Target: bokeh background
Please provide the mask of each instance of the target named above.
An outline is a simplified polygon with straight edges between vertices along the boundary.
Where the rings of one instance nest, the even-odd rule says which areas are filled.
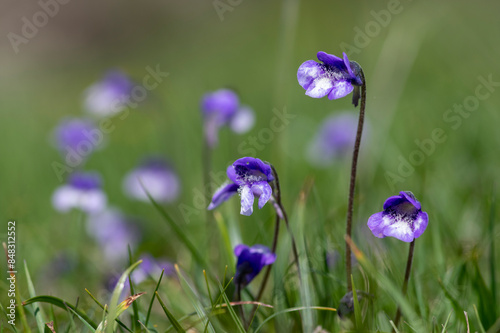
[[[245,155],[240,145],[270,126],[274,109],[294,115],[285,129],[260,148],[256,156],[275,165],[281,177],[284,205],[293,209],[305,184],[314,184],[307,201],[304,222],[306,233],[301,235],[313,246],[321,238],[331,251],[343,251],[343,235],[350,165],[349,157],[336,162],[331,168],[318,169],[307,162],[305,149],[324,118],[339,111],[355,111],[348,98],[336,101],[308,98],[296,80],[296,70],[303,61],[315,58],[319,49],[339,56],[347,44],[358,48],[348,54],[363,67],[367,80],[367,119],[370,130],[361,150],[355,217],[354,240],[368,253],[373,245],[392,258],[389,274],[400,284],[406,255],[405,245],[392,238],[379,242],[366,229],[366,219],[382,208],[383,200],[401,190],[412,190],[430,216],[429,226],[416,248],[415,270],[429,290],[439,290],[436,280],[446,277],[451,268],[474,256],[485,273],[489,266],[490,240],[499,238],[499,229],[488,227],[498,181],[500,133],[499,124],[500,87],[495,86],[490,95],[455,128],[443,118],[447,111],[474,94],[482,76],[500,83],[499,2],[400,0],[399,11],[362,46],[356,41],[358,28],[363,31],[375,20],[371,11],[386,10],[392,1],[242,1],[234,5],[221,1],[232,9],[219,15],[212,1],[68,1],[16,54],[7,36],[10,32],[20,34],[24,17],[30,18],[42,7],[35,1],[2,0],[0,7],[0,110],[1,114],[0,217],[4,226],[9,219],[17,221],[17,259],[27,261],[38,293],[55,295],[72,301],[83,294],[85,288],[102,289],[110,269],[84,229],[85,218],[81,212],[57,213],[51,205],[51,195],[60,184],[51,165],[62,158],[50,141],[52,131],[64,116],[83,117],[82,92],[111,68],[119,68],[140,83],[148,67],[158,66],[170,74],[126,119],[114,121],[116,128],[108,137],[106,146],[94,153],[83,168],[101,172],[110,204],[138,221],[143,238],[134,255],[147,252],[179,263],[189,272],[191,260],[188,252],[150,204],[132,201],[123,194],[122,179],[147,153],[159,154],[171,160],[182,182],[182,197],[165,207],[197,245],[203,245],[216,273],[222,276],[224,267],[235,259],[222,252],[216,224],[206,226],[205,211],[197,209],[188,222],[178,209],[182,203],[194,207],[193,199],[202,189],[202,121],[199,104],[203,93],[230,86],[257,113],[256,126],[247,134],[239,136],[226,129],[220,132],[220,143],[213,153],[211,169],[223,172],[229,163]],[[218,211],[229,226],[233,241],[271,243],[273,211],[270,205],[248,217],[238,216],[238,199],[233,199]],[[414,141],[428,139],[436,128],[443,129],[447,138],[408,175],[394,185],[387,181],[388,171],[397,174],[402,158],[407,159],[418,147]],[[53,262],[62,255],[68,255],[72,268],[54,272]]]

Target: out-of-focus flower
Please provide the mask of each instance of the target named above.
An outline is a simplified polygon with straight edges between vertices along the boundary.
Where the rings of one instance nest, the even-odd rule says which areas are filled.
[[[249,247],[243,244],[241,244],[235,247],[234,252],[237,258],[236,272],[234,278],[235,284],[244,287],[247,285],[257,276],[264,266],[273,264],[276,259],[276,254],[272,253],[269,248],[263,245],[256,245]]]
[[[102,144],[104,140],[103,134],[102,134],[91,120],[75,118],[68,118],[61,121],[54,131],[54,143],[57,148],[65,158],[67,164],[72,165],[79,164]]]
[[[175,276],[176,272],[173,264],[169,261],[165,259],[157,259],[149,254],[145,254],[140,257],[142,262],[133,272],[131,276],[132,280],[135,284],[139,284],[144,281],[149,277],[151,277],[156,280],[158,279],[161,274],[162,270],[164,270],[164,276]]]
[[[91,114],[101,117],[108,117],[120,112],[126,107],[127,100],[130,98],[131,92],[134,84],[127,75],[120,71],[116,70],[113,70],[106,73],[104,77],[99,81],[90,86],[84,93],[84,108]]]
[[[354,90],[353,100],[353,104],[357,106],[360,96],[359,88],[363,83],[361,75],[361,67],[355,62],[350,62],[346,54],[343,52],[343,59],[321,51],[317,53],[317,57],[322,63],[318,63],[313,60],[309,60],[301,64],[298,70],[297,75],[298,82],[306,91],[306,95],[315,98],[321,98],[327,95],[330,100],[341,98],[348,95]]]
[[[101,177],[96,172],[73,172],[69,177],[67,184],[61,186],[54,191],[52,198],[52,203],[55,209],[61,212],[67,212],[74,208],[80,209],[87,213],[96,213],[101,211],[106,207],[107,201],[107,197],[101,188]]]
[[[422,235],[428,224],[428,214],[422,211],[420,202],[414,196],[412,192],[406,191],[401,191],[400,195],[391,197],[386,200],[383,207],[384,211],[372,215],[368,221],[368,226],[375,237],[382,238],[387,236],[394,237],[405,242],[411,242]]]
[[[204,119],[204,126],[205,138],[209,147],[212,148],[216,146],[218,142],[218,130],[223,126],[229,125],[232,130],[239,134],[245,133],[251,129],[255,122],[255,115],[253,110],[247,106],[240,106],[238,97],[234,91],[227,89],[221,89],[214,92],[208,93],[203,96],[201,103],[201,108]]]
[[[250,157],[245,157],[235,161],[232,165],[227,168],[227,175],[231,182],[226,183],[216,191],[208,208],[210,210],[215,208],[238,192],[241,197],[241,209],[240,213],[247,216],[251,215],[253,211],[254,196],[259,196],[258,206],[260,210],[271,198],[272,194],[272,189],[269,183],[275,180],[270,166],[259,159]]]
[[[164,160],[158,157],[152,157],[147,159],[135,169],[128,173],[124,179],[123,186],[125,193],[130,197],[134,199],[146,202],[150,202],[148,197],[146,191],[152,196],[155,201],[162,202],[171,202],[177,199],[180,193],[180,181],[177,174],[169,164]]]
[[[94,239],[100,247],[104,257],[109,263],[116,264],[121,264],[128,259],[128,245],[132,250],[136,248],[141,238],[140,233],[137,227],[130,218],[126,217],[122,212],[115,208],[109,208],[97,214],[93,214],[88,217],[86,226],[87,234]]]
[[[354,146],[358,122],[357,116],[352,113],[345,112],[331,116],[325,119],[316,135],[308,146],[306,155],[311,164],[320,167],[325,167],[330,165],[335,161],[344,157],[352,150]]]

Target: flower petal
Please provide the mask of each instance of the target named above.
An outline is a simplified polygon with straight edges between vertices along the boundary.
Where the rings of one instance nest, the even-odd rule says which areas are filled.
[[[252,214],[253,210],[254,195],[253,192],[249,186],[242,186],[240,196],[241,194],[241,207],[240,214],[247,216],[249,216]]]
[[[425,212],[420,211],[417,217],[413,224],[414,234],[414,238],[417,238],[421,236],[427,227],[428,223],[428,214]]]
[[[79,197],[79,191],[68,185],[65,185],[58,188],[54,193],[52,197],[52,203],[55,209],[60,212],[67,212],[73,208],[77,206]]]
[[[245,157],[237,160],[232,164],[234,168],[238,177],[243,177],[251,175],[261,175],[259,176],[265,175],[266,179],[261,180],[273,181],[274,179],[271,167],[258,158],[249,157]]]
[[[251,108],[247,106],[243,106],[237,111],[231,119],[229,125],[232,131],[238,134],[242,134],[247,132],[254,126],[255,122],[255,112]]]
[[[211,202],[207,209],[210,210],[214,209],[237,193],[239,187],[237,184],[233,183],[226,183],[226,184],[220,187],[214,194]]]
[[[394,237],[402,241],[406,242],[410,242],[414,240],[414,234],[411,225],[413,221],[405,215],[398,215],[394,216],[386,215],[390,217],[391,224],[385,227],[384,226],[383,234],[386,236]]]
[[[252,190],[254,194],[254,195],[258,195],[259,197],[258,205],[259,209],[262,209],[264,205],[268,202],[271,197],[272,193],[272,189],[270,185],[269,185],[267,181],[262,181],[260,182],[254,183],[252,186]]]
[[[320,64],[313,60],[309,60],[303,63],[302,63],[298,70],[297,75],[297,79],[299,83],[303,88],[307,90],[313,81],[320,76],[325,75],[324,67]]]
[[[321,61],[326,64],[342,70],[344,70],[344,61],[340,58],[334,55],[332,55],[322,51],[317,52],[317,59]]]
[[[391,221],[390,216],[387,214],[383,212],[379,212],[379,213],[374,214],[369,218],[368,223],[367,222],[369,228],[372,232],[374,236],[379,238],[383,238],[387,235],[384,235],[384,230],[386,226],[390,225]]]
[[[308,96],[315,98],[321,98],[327,95],[331,92],[334,87],[334,83],[331,78],[327,76],[325,76],[314,79],[307,89],[305,94]]]
[[[352,84],[350,82],[343,80],[339,80],[333,85],[333,89],[329,92],[328,97],[331,100],[338,99],[344,97],[352,92],[354,88]]]
[[[235,169],[233,165],[229,165],[226,171],[226,173],[227,175],[230,180],[235,183],[239,184],[238,182],[237,175]]]
[[[351,78],[355,78],[356,77],[351,67],[350,62],[348,58],[346,53],[344,51],[343,54],[343,60],[346,67]]]
[[[234,253],[236,257],[239,257],[244,250],[248,250],[250,248],[247,245],[243,244],[238,244],[234,249]]]
[[[422,209],[421,208],[421,204],[420,203],[415,197],[411,191],[401,191],[400,194],[403,197],[409,202],[418,210]]]

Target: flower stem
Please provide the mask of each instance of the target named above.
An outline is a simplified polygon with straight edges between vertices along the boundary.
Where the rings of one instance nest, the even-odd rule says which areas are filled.
[[[346,233],[350,239],[351,238],[352,230],[352,222],[355,186],[356,181],[357,165],[361,140],[364,122],[366,99],[366,85],[364,73],[361,68],[362,87],[361,85],[361,103],[357,131],[353,153],[351,171],[349,192],[346,227]],[[348,243],[346,242],[345,260],[346,266],[346,279],[348,292],[352,292],[352,285],[351,281],[352,267],[351,250]]]
[[[271,166],[275,179],[277,193],[276,198],[276,202],[279,208],[280,209],[287,228],[289,232],[291,238],[293,255],[294,255],[294,260],[297,267],[299,277],[300,279],[300,269],[299,264],[298,253],[296,243],[289,222],[287,214],[285,210],[281,201],[281,195],[279,179],[277,172],[273,165],[271,165]],[[279,215],[279,212],[276,213]]]
[[[410,278],[411,269],[413,258],[415,242],[415,240],[413,240],[410,244],[405,275],[402,290],[403,296],[406,296],[409,278]],[[394,324],[397,328],[397,326],[401,317],[401,310],[399,306],[398,307],[397,312],[395,317]]]

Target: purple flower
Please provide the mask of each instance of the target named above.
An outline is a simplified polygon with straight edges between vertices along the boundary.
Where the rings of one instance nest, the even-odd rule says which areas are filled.
[[[357,116],[352,113],[346,112],[328,117],[322,124],[317,134],[313,140],[308,146],[306,155],[308,159],[312,164],[320,167],[329,166],[335,161],[347,155],[354,147],[358,121]]]
[[[61,121],[54,131],[54,137],[55,145],[58,149],[65,157],[66,163],[69,165],[74,165],[75,161],[78,164],[86,157],[92,153],[103,141],[103,136],[92,121],[84,119],[70,118]]]
[[[122,72],[117,70],[113,70],[106,73],[102,80],[95,83],[84,91],[84,108],[90,113],[102,117],[108,117],[120,112],[126,107],[127,100],[129,99],[134,83]]]
[[[124,190],[127,195],[134,199],[146,202],[150,202],[144,187],[156,202],[172,202],[178,198],[180,191],[180,181],[177,174],[167,162],[161,158],[157,157],[152,157],[147,159],[139,166],[127,174],[124,180],[123,185]]]
[[[208,145],[212,148],[216,146],[218,141],[218,131],[220,127],[228,125],[235,132],[239,134],[245,133],[251,129],[255,122],[255,116],[253,110],[247,106],[240,106],[238,96],[232,90],[226,89],[221,89],[214,92],[208,93],[203,96],[201,103],[201,108],[204,118],[204,129],[205,135]]]
[[[313,60],[309,60],[301,64],[297,73],[297,78],[299,83],[306,91],[306,95],[315,98],[321,98],[328,95],[330,100],[341,98],[346,96],[354,90],[353,103],[356,107],[359,100],[359,88],[363,83],[361,75],[361,67],[355,62],[350,62],[346,54],[343,52],[343,59],[321,51],[317,53],[317,59],[324,63],[318,63]]]
[[[67,184],[61,186],[54,191],[52,198],[52,203],[55,209],[61,212],[66,212],[74,208],[80,209],[85,212],[90,213],[96,213],[101,211],[106,207],[107,201],[107,197],[101,188],[101,178],[97,173],[87,172],[75,172],[69,176]]]
[[[259,196],[258,206],[260,210],[271,198],[272,194],[272,189],[269,183],[274,180],[271,167],[257,158],[247,157],[236,160],[232,165],[227,168],[227,175],[231,182],[226,183],[216,191],[208,208],[210,210],[215,208],[238,192],[241,197],[241,214],[248,216],[252,214],[253,210],[254,197]]]
[[[176,272],[173,264],[169,261],[165,259],[157,259],[149,254],[145,254],[140,257],[143,261],[136,270],[132,273],[131,277],[134,284],[138,284],[144,281],[149,277],[151,277],[157,280],[161,274],[162,270],[164,270],[164,276],[175,276]]]
[[[383,207],[384,211],[372,215],[368,221],[368,226],[375,237],[382,238],[389,236],[394,237],[405,242],[411,242],[422,235],[428,224],[428,214],[422,211],[420,202],[417,201],[412,192],[406,191],[401,191],[399,196],[392,196],[386,200]]]
[[[109,208],[97,214],[93,214],[88,217],[86,225],[87,234],[94,239],[100,247],[104,258],[110,263],[119,265],[124,263],[128,258],[128,245],[132,250],[136,248],[140,240],[140,233],[138,229],[131,219],[127,217],[120,211],[114,208]]]
[[[276,259],[276,254],[272,253],[269,248],[263,245],[256,245],[249,247],[243,244],[241,244],[235,247],[234,252],[237,258],[236,272],[234,278],[235,283],[241,287],[243,287],[247,285],[257,276],[264,266],[273,264]]]

